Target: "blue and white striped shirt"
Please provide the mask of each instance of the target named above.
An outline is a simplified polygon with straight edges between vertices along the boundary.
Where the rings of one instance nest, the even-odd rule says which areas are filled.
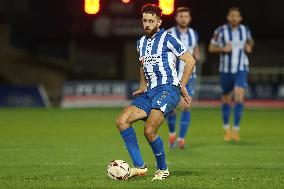
[[[193,29],[189,27],[187,31],[188,32],[180,32],[178,28],[177,27],[173,27],[167,30],[175,37],[179,39],[188,50],[191,55],[193,55],[194,51],[194,50],[198,45],[198,41],[199,37],[197,32]],[[181,79],[183,74],[184,68],[184,62],[177,59],[176,66],[179,79]],[[196,67],[194,67],[191,77],[196,77]]]
[[[221,26],[216,29],[213,36],[211,40],[211,44],[216,45],[220,47],[224,47],[227,43],[231,43],[232,47],[232,52],[228,53],[221,53],[220,56],[220,64],[219,71],[223,73],[236,73],[239,71],[248,71],[249,62],[248,59],[247,55],[245,51],[245,45],[247,41],[248,40],[252,39],[251,33],[248,27],[244,25],[240,25],[237,29],[233,30],[229,24],[226,24]]]
[[[186,47],[182,45],[181,41],[176,38],[169,33],[164,31],[164,29],[160,29],[151,39],[146,36],[144,36],[137,41],[137,47],[139,55],[139,60],[141,61],[147,83],[148,89],[151,89],[157,86],[165,84],[169,84],[177,86],[179,85],[179,81],[176,70],[176,63],[177,57],[179,57],[187,51]]]

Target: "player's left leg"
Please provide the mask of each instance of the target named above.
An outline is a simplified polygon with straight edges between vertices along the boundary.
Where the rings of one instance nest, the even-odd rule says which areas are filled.
[[[169,130],[169,146],[170,148],[174,148],[175,147],[176,137],[176,111],[174,111],[170,113],[167,118]]]
[[[162,111],[160,110],[152,109],[151,113],[146,122],[146,125],[144,131],[145,136],[147,139],[151,147],[156,159],[157,165],[157,171],[153,180],[162,180],[168,177],[169,175],[168,166],[167,168],[166,162],[164,149],[163,142],[160,136],[157,135],[157,132],[160,126],[164,120],[164,115]]]
[[[179,87],[170,85],[163,85],[156,89],[157,93],[152,97],[152,109],[148,118],[146,124],[144,132],[147,139],[151,147],[156,159],[157,165],[157,170],[153,179],[154,180],[163,180],[169,176],[168,168],[166,164],[164,148],[162,139],[156,134],[165,117],[171,112],[175,109],[179,102],[181,93]]]
[[[181,99],[181,111],[180,126],[180,130],[178,140],[178,145],[180,149],[184,149],[185,147],[185,137],[189,128],[190,124],[191,116],[190,108],[191,110],[191,102],[189,103],[185,102],[185,100],[183,99]]]
[[[191,112],[190,112],[192,101],[189,103],[185,102],[183,98],[181,100],[181,110],[180,127],[180,131],[178,140],[178,144],[180,149],[184,149],[185,147],[185,137],[190,125],[191,116]],[[193,97],[195,84],[195,77],[191,77],[187,85],[186,86],[188,93],[191,97]]]
[[[240,140],[239,133],[239,126],[243,111],[244,107],[243,102],[244,104],[245,90],[246,86],[247,88],[247,73],[246,71],[242,71],[237,74],[235,83],[234,92],[235,101],[234,112],[234,117],[233,136],[233,140],[238,141]]]

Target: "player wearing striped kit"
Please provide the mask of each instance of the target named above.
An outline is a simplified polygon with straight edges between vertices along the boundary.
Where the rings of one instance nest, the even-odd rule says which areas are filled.
[[[173,36],[179,39],[188,50],[190,54],[192,54],[196,60],[199,60],[199,56],[198,39],[199,37],[197,32],[193,29],[189,27],[191,20],[191,12],[189,8],[185,7],[179,7],[176,11],[176,15],[175,19],[177,23],[176,26],[169,29],[168,30]],[[178,145],[180,149],[185,149],[185,137],[190,124],[191,116],[190,110],[192,101],[190,103],[186,103],[182,98],[180,104],[181,108],[180,129],[178,140]],[[176,142],[176,111],[171,112],[168,117],[169,135],[169,147],[174,149]],[[196,68],[194,68],[193,72],[186,86],[188,92],[191,97],[194,95],[194,90],[196,78]],[[176,67],[179,79],[182,77],[184,69],[184,62],[177,59]]]
[[[116,123],[133,163],[133,167],[131,168],[130,177],[135,176],[141,176],[146,174],[147,170],[140,152],[135,132],[131,124],[139,120],[146,120],[144,134],[150,145],[156,159],[157,167],[153,180],[165,180],[169,175],[169,171],[166,162],[165,154],[162,139],[157,135],[157,131],[167,115],[177,106],[181,95],[187,102],[191,101],[186,89],[186,86],[195,64],[194,59],[180,41],[167,32],[160,28],[162,22],[161,17],[161,10],[157,5],[147,4],[142,9],[142,19],[145,35],[137,41],[137,47],[141,64],[140,71],[140,88],[132,94],[139,96],[127,107],[121,112],[116,121]],[[175,63],[178,58],[185,62],[184,72],[181,80],[177,77],[177,73],[175,67]]]
[[[220,53],[220,65],[219,69],[220,73],[220,82],[222,89],[222,114],[225,133],[224,138],[225,141],[229,141],[232,139],[235,141],[239,141],[240,138],[239,133],[239,127],[240,121],[243,111],[243,105],[245,93],[245,89],[247,86],[247,78],[249,67],[249,62],[247,54],[252,52],[254,42],[250,31],[248,27],[241,24],[242,18],[239,8],[235,7],[231,7],[228,11],[227,19],[228,23],[217,28],[214,33],[209,46],[209,52],[214,53]],[[234,110],[234,123],[232,131],[229,124],[230,110],[230,104],[233,95],[235,101]]]

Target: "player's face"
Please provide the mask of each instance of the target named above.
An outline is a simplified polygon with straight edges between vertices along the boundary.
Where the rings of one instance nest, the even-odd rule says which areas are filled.
[[[177,13],[176,18],[175,18],[178,25],[182,28],[188,27],[189,23],[190,25],[191,20],[191,16],[189,12],[184,11],[182,12]]]
[[[234,26],[232,27],[237,27],[240,23],[242,21],[242,17],[239,11],[235,10],[233,10],[229,12],[227,18],[228,21],[230,25]]]
[[[159,17],[154,14],[148,13],[143,13],[143,15],[142,20],[145,33],[147,36],[151,36],[155,34],[158,30],[162,22],[162,21]]]

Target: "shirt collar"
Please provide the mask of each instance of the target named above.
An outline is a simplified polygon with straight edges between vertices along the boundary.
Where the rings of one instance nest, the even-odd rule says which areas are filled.
[[[164,28],[160,28],[162,29],[158,29],[160,30],[156,32],[152,37],[153,38],[148,38],[146,35],[147,39],[152,40],[156,38],[158,36],[162,35],[163,32],[164,34]]]
[[[184,32],[181,32],[178,27],[179,26],[175,26],[175,28],[176,32],[180,33],[178,34],[189,33],[189,27],[186,28],[188,29]]]
[[[227,24],[228,28],[233,32],[234,31],[232,27],[228,22]],[[236,29],[237,31],[240,27],[240,24],[239,24]]]

